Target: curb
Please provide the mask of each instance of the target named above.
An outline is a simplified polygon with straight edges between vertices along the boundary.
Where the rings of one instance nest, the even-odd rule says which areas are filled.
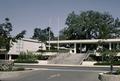
[[[65,67],[63,66],[74,67],[111,67],[109,65],[107,66],[100,66],[96,65],[92,66],[82,65],[74,65],[62,64],[33,64],[21,63],[15,63],[15,65],[27,65],[25,66],[29,65],[34,66],[34,65],[37,66],[61,66]],[[113,66],[116,67],[120,67],[120,66]]]

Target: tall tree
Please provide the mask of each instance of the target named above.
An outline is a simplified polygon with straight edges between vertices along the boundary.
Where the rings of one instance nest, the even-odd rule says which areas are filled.
[[[15,40],[19,38],[19,39],[24,37],[25,33],[24,31],[26,30],[23,31],[20,33],[21,35],[18,34],[17,36],[13,37],[12,37],[10,33],[11,33],[13,25],[12,27],[12,25],[9,19],[10,18],[5,18],[5,22],[1,24],[0,25],[0,48],[5,48],[7,52],[8,50],[9,52],[10,46],[11,48],[11,43],[17,41]],[[18,35],[19,35],[19,36],[18,37]],[[17,37],[18,38],[16,38],[16,37]]]
[[[26,35],[26,30],[21,31],[19,34],[18,33],[15,37],[15,39],[19,39],[24,38],[25,33]]]
[[[113,18],[112,15],[111,15],[108,13],[102,13],[95,11],[91,10],[89,11],[85,11],[79,14],[80,15],[73,13],[75,12],[70,13],[67,18],[66,21],[66,23],[67,27],[61,31],[60,37],[64,37],[66,39],[93,39],[91,38],[98,39],[102,39],[111,38],[116,35],[120,36],[118,35],[120,35],[119,30],[120,32],[119,26],[120,28],[120,22],[118,18],[116,19]]]
[[[33,39],[36,39],[41,41],[46,41],[49,40],[49,36],[50,36],[50,40],[53,40],[54,39],[54,33],[52,32],[50,27],[48,27],[44,29],[41,29],[41,28],[36,28],[34,29],[34,35],[32,36]],[[50,35],[49,34],[50,34]]]

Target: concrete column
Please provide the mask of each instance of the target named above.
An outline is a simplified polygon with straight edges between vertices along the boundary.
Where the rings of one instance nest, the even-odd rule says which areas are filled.
[[[117,41],[116,49],[119,49],[119,43]]]
[[[86,49],[86,45],[85,44],[83,49],[82,47],[82,51],[84,51],[85,53]]]
[[[74,43],[74,54],[76,54],[76,43]]]
[[[111,41],[109,44],[109,50],[111,50]]]
[[[82,51],[82,44],[80,44],[80,54]]]
[[[12,60],[12,56],[10,54],[9,56],[9,60]]]

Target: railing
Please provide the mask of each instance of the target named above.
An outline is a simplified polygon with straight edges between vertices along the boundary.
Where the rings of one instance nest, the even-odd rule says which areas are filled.
[[[89,55],[94,54],[94,51],[92,51],[88,50],[85,57],[86,60],[89,56]]]
[[[88,50],[86,54],[85,52],[85,55],[81,61],[81,65],[82,63],[82,62],[88,58],[91,54],[94,54],[94,51],[92,51]]]

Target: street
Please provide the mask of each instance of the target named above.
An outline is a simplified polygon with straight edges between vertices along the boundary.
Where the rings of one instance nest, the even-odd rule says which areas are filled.
[[[59,70],[55,69],[40,69],[42,70],[37,70],[26,73],[17,77],[12,78],[3,80],[4,81],[99,81],[98,78],[98,74],[100,71],[99,72],[95,71],[91,72],[93,71],[76,70],[72,70],[68,69],[70,70],[57,69]]]
[[[75,70],[80,70],[93,71],[110,71],[110,66],[104,67],[106,66],[100,66],[102,67],[97,66],[99,67],[95,67],[87,66],[88,67],[84,66],[65,66],[51,65],[14,65],[17,67],[32,68],[42,68],[55,69],[59,69],[70,70],[68,69],[72,70],[70,69]],[[120,67],[115,67],[112,69],[116,70]]]
[[[16,65],[14,66],[21,67],[30,68],[34,68],[36,69],[31,71],[25,72],[26,73],[20,75],[16,77],[7,79],[7,78],[1,81],[99,81],[98,79],[98,75],[100,72],[104,72],[109,71],[109,67],[92,67],[76,66],[61,66],[53,65],[55,66],[45,65]],[[118,69],[118,67],[114,67],[114,70]]]

